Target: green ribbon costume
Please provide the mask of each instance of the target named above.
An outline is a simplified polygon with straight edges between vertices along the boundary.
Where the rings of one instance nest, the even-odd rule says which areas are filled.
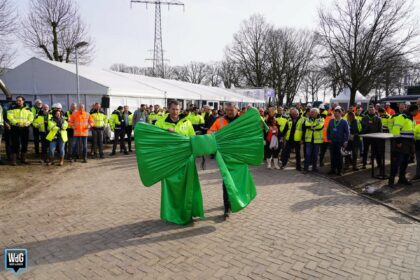
[[[203,201],[200,184],[195,162],[195,157],[214,154],[227,190],[232,212],[237,212],[246,207],[256,197],[256,186],[247,165],[260,165],[264,158],[263,137],[263,128],[259,113],[254,109],[250,109],[243,115],[217,132],[211,134],[189,137],[167,131],[146,123],[138,123],[135,128],[135,139],[136,153],[140,177],[144,185],[149,187],[160,181],[162,186],[161,197],[161,218],[172,223],[181,224],[189,223],[194,216],[204,218]]]

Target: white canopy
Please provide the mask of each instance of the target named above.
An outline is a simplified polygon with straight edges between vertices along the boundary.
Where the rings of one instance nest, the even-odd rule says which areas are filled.
[[[80,95],[84,95],[82,101],[88,103],[105,95],[111,96],[111,104],[129,104],[135,106],[141,103],[162,104],[165,99],[172,99],[240,102],[245,103],[262,103],[266,101],[245,96],[222,88],[199,85],[178,81],[157,78],[98,69],[91,67],[80,65],[79,70]],[[2,78],[14,95],[23,95],[30,99],[35,97],[43,99],[45,103],[62,102],[67,98],[68,102],[74,102],[77,93],[76,80],[76,69],[75,65],[46,60],[33,57],[5,74]]]
[[[342,92],[336,97],[331,99],[331,103],[348,103],[350,102],[351,92],[349,88],[344,88]],[[358,91],[357,90],[355,98],[355,102],[368,103],[369,101]]]

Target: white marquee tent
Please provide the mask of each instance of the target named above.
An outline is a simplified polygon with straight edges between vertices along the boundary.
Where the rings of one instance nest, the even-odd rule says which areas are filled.
[[[120,105],[128,105],[132,111],[142,104],[152,105],[157,104],[165,106],[166,101],[170,99],[182,100],[185,104],[198,102],[212,104],[230,101],[241,104],[248,103],[256,105],[264,103],[265,101],[245,96],[225,89],[172,80],[157,78],[98,69],[81,65],[79,69],[80,92],[81,102],[90,105],[101,100],[102,96],[110,96],[110,110]],[[59,102],[66,108],[72,103],[77,101],[76,73],[75,65],[56,62],[36,58],[32,58],[1,76],[13,95],[22,95],[28,100],[32,101],[39,98],[48,104]]]
[[[334,103],[336,103],[343,107],[343,105],[346,109],[350,106],[349,105],[351,94],[351,92],[349,88],[344,88],[342,92],[336,97],[331,99],[331,104]],[[355,101],[357,103],[361,103],[363,107],[366,107],[369,102],[369,100],[365,97],[358,91],[356,92]]]

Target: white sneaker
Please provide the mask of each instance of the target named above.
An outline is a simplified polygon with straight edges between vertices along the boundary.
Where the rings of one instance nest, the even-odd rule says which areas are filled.
[[[272,167],[271,163],[272,159],[270,158],[271,159],[267,159],[267,167],[268,169],[272,169]]]
[[[274,160],[274,168],[278,170],[280,170],[280,167],[277,160]]]

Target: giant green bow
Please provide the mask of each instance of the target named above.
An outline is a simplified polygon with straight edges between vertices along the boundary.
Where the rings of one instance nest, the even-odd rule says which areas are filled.
[[[140,123],[135,126],[135,141],[139,172],[143,184],[148,187],[162,180],[161,205],[161,219],[178,224],[185,224],[191,221],[192,217],[204,217],[203,202],[199,180],[195,162],[195,157],[214,154],[227,190],[232,212],[240,211],[252,201],[256,195],[255,183],[247,165],[260,165],[263,159],[263,134],[260,115],[256,110],[252,109],[214,134],[201,135],[189,137],[167,131],[149,124]]]

